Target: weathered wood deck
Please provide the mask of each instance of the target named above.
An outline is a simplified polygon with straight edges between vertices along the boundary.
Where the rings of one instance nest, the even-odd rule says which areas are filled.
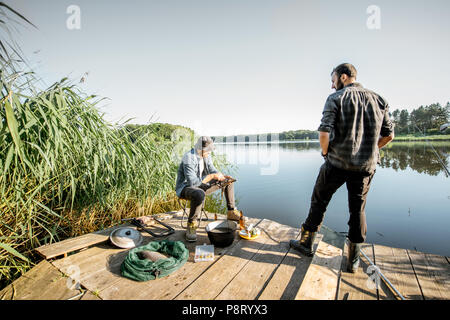
[[[203,227],[198,229],[198,241],[194,243],[185,243],[190,252],[189,260],[183,267],[167,277],[145,282],[137,282],[120,276],[120,266],[129,250],[115,248],[108,241],[110,229],[67,240],[37,249],[46,259],[0,292],[0,299],[156,299],[186,299],[277,300],[308,299],[333,300],[399,299],[382,281],[377,289],[370,280],[373,275],[366,260],[362,258],[361,269],[355,274],[346,273],[346,244],[343,236],[323,226],[315,244],[316,252],[313,258],[309,258],[299,254],[289,248],[289,240],[299,236],[299,230],[270,220],[252,218],[253,222],[262,230],[261,236],[253,241],[244,240],[237,235],[232,245],[226,248],[215,248],[215,259],[211,262],[194,262],[195,246],[210,242]],[[445,257],[408,250],[369,244],[365,244],[363,250],[406,299],[450,299],[450,260]],[[171,217],[164,221],[177,231],[166,239],[184,241],[184,229],[180,227],[181,212],[164,214]],[[144,232],[144,244],[157,240]],[[75,282],[70,279],[79,279],[80,289],[71,287]]]

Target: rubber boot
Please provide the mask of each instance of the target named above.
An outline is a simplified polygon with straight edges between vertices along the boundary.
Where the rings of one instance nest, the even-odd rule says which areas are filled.
[[[302,225],[301,230],[301,239],[299,240],[290,240],[290,247],[293,248],[298,251],[309,257],[313,257],[313,247],[312,249],[317,233],[318,232],[313,232],[305,230],[304,225]]]
[[[195,221],[191,222],[188,222],[185,237],[188,242],[193,242],[197,241],[197,237],[196,232],[197,226]]]
[[[356,273],[358,269],[360,262],[360,255],[361,243],[353,243],[349,241],[348,250],[348,254],[347,271],[352,273]]]
[[[241,214],[241,213],[238,209],[234,208],[233,210],[228,210],[227,215],[227,219],[229,220],[238,222],[240,218]]]

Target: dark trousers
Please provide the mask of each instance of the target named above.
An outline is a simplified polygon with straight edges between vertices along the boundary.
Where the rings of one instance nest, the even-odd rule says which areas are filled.
[[[340,187],[346,182],[348,193],[348,202],[350,217],[348,222],[349,228],[348,237],[351,242],[356,243],[361,243],[365,241],[367,229],[365,213],[365,208],[366,200],[372,179],[375,173],[358,172],[343,170],[333,166],[327,160],[321,167],[315,184],[311,199],[311,205],[309,214],[304,224],[304,229],[313,232],[318,231],[323,221],[324,215],[329,202],[336,191]]]
[[[185,199],[190,200],[190,211],[188,219],[188,223],[194,221],[200,214],[203,202],[206,196],[220,189],[220,186],[214,184],[217,180],[211,180],[210,183],[213,186],[210,186],[203,184],[199,187],[186,187],[182,190],[181,194],[181,198]],[[224,187],[224,192],[226,200],[228,210],[232,210],[235,208],[234,183],[232,183]]]

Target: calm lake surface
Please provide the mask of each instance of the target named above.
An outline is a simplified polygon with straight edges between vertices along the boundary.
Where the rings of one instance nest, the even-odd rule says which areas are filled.
[[[378,165],[367,199],[366,212],[368,229],[366,242],[450,256],[450,180],[438,156],[449,169],[450,141],[430,142],[393,142],[382,149],[381,165]],[[262,145],[254,144],[217,144],[216,153],[224,154],[229,162],[235,165],[236,171],[229,173],[238,179],[235,185],[238,207],[246,216],[269,219],[297,228],[305,220],[309,210],[310,200],[314,184],[323,160],[320,154],[319,142],[282,142]],[[324,224],[338,232],[348,232],[347,222],[349,217],[347,198],[347,191],[345,183],[334,195],[325,214]]]

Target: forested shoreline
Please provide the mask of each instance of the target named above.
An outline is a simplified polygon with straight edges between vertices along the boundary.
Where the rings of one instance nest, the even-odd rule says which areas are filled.
[[[395,135],[397,140],[420,140],[424,139],[439,140],[450,140],[450,128],[440,132],[440,126],[450,122],[450,101],[444,107],[439,103],[434,103],[414,109],[410,112],[406,109],[396,109],[389,113],[391,119],[395,125]],[[283,141],[306,140],[318,140],[318,131],[300,129],[296,130],[284,131],[280,133],[249,134],[245,134],[230,136],[214,136],[215,142],[224,142],[228,143],[239,142],[262,142]]]

